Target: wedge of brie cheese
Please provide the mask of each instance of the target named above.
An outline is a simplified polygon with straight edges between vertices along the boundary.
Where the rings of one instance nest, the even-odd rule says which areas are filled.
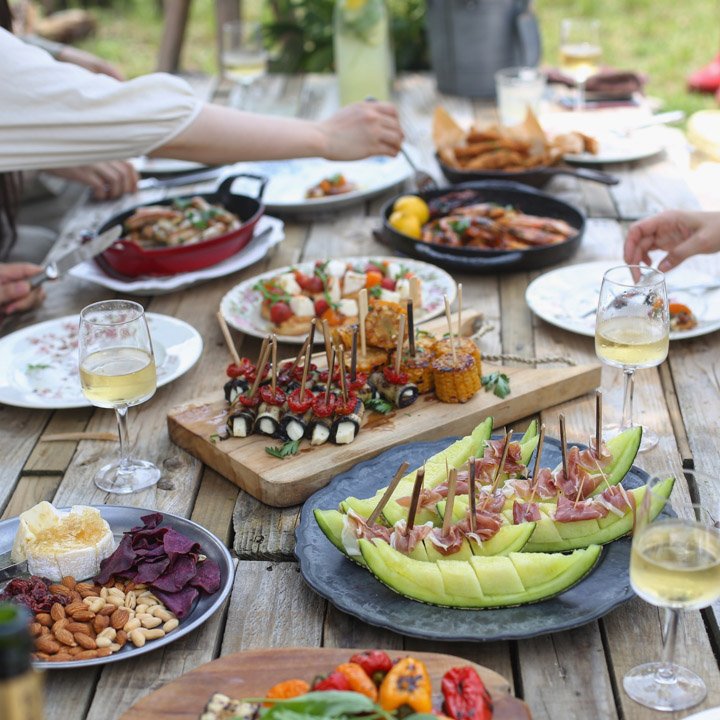
[[[94,576],[100,571],[100,562],[114,551],[115,543],[111,529],[98,510],[87,506],[73,506],[70,511],[59,512],[50,503],[43,501],[20,515],[18,530],[15,537],[11,555],[13,562],[27,560],[29,572],[56,581],[66,576],[71,576],[78,580],[83,580]]]

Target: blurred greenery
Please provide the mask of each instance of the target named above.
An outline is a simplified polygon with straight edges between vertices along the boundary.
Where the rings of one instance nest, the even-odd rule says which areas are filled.
[[[720,49],[720,10],[717,3],[706,0],[681,0],[674,2],[646,0],[535,0],[534,7],[540,23],[544,47],[544,64],[557,64],[560,19],[573,16],[596,17],[602,22],[603,61],[608,66],[638,70],[649,75],[648,94],[659,98],[666,107],[682,109],[689,113],[716,105],[713,96],[691,94],[686,91],[685,79],[688,72],[707,63]],[[274,67],[300,71],[330,71],[332,64],[332,0],[266,0],[263,11],[268,41],[273,46]],[[118,63],[130,77],[153,70],[162,29],[160,3],[147,0],[115,0],[110,8],[91,8],[100,23],[97,36],[83,41],[80,46]],[[427,47],[424,36],[424,0],[388,0],[393,19],[392,26],[398,69],[427,67]],[[214,0],[193,0],[182,61],[184,71],[217,73],[215,37]],[[243,0],[258,12],[263,0]]]

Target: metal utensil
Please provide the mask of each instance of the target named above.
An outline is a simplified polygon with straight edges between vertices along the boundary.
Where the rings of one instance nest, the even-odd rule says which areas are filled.
[[[405,148],[401,146],[400,150],[403,156],[413,170],[413,179],[418,191],[424,191],[436,189],[438,185],[434,178],[430,174],[423,170],[419,169]]]
[[[161,179],[153,177],[142,178],[137,185],[138,190],[156,189],[182,186],[212,180],[221,177],[227,170],[227,166],[221,166],[200,171]]]
[[[628,137],[638,130],[659,125],[680,122],[686,118],[686,113],[681,110],[660,113],[652,116],[647,120],[621,129],[613,129],[611,133],[624,137]]]
[[[49,262],[44,266],[42,271],[29,279],[30,287],[35,288],[48,280],[54,280],[62,276],[69,270],[84,261],[92,258],[101,253],[117,241],[122,233],[121,225],[115,225],[100,235],[66,253],[59,258]]]

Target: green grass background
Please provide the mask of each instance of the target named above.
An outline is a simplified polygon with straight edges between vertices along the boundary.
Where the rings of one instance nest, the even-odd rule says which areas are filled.
[[[603,63],[609,66],[639,70],[649,75],[647,93],[660,99],[666,109],[683,109],[689,114],[697,110],[717,106],[713,96],[692,94],[686,91],[686,75],[692,70],[705,64],[720,51],[720,0],[536,0],[534,7],[540,23],[544,47],[543,65],[556,65],[560,20],[564,17],[597,17],[602,25]],[[99,30],[96,36],[83,41],[80,46],[105,57],[118,64],[130,78],[153,70],[163,25],[155,3],[148,0],[124,0],[108,10],[93,8],[99,22]],[[214,0],[193,0],[189,25],[182,60],[183,70],[213,74],[216,70]],[[262,0],[243,0],[251,4]]]

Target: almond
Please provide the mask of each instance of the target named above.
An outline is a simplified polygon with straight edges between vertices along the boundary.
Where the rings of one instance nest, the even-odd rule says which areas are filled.
[[[106,615],[97,615],[92,622],[92,626],[95,632],[99,634],[110,625],[110,618]]]
[[[47,626],[41,625],[41,636],[47,635],[51,635],[50,630]]]
[[[117,610],[118,606],[111,603],[107,603],[100,611],[98,614],[105,616],[110,616]]]
[[[77,646],[73,647],[67,648],[67,651],[69,655],[74,656],[76,655],[84,649],[80,646]]]
[[[93,659],[99,657],[97,649],[88,649],[80,652],[74,657],[78,660]]]
[[[73,616],[76,612],[81,611],[87,611],[87,606],[81,601],[71,603],[64,608],[66,615]]]
[[[70,594],[70,599],[71,603],[81,602],[82,601],[82,597],[81,596],[76,590],[72,590]]]
[[[48,586],[48,592],[66,597],[70,597],[71,590],[64,585],[60,584],[53,584]]]
[[[112,652],[109,648],[98,648],[97,653],[97,657],[105,657],[109,656]]]
[[[98,596],[98,592],[96,592],[93,584],[89,583],[78,583],[75,587],[75,591],[79,593],[82,598],[93,596]]]
[[[110,625],[117,630],[123,628],[130,619],[130,612],[126,609],[122,608],[118,608],[110,617]]]
[[[94,629],[90,623],[70,622],[64,627],[70,632],[75,633],[79,632],[92,636]]]
[[[86,634],[81,632],[74,633],[75,642],[83,648],[87,650],[93,650],[97,648],[96,642],[93,638]]]
[[[35,652],[34,654],[34,658],[38,660],[47,661],[51,660],[51,655],[41,652]]]
[[[59,603],[54,603],[51,608],[50,613],[51,618],[55,621],[61,620],[65,618],[66,614],[64,606]]]
[[[50,657],[50,661],[55,662],[65,662],[72,661],[74,658],[67,652],[61,652],[57,654]]]
[[[32,637],[37,637],[41,635],[43,626],[36,622],[31,623],[29,630]]]
[[[56,634],[58,630],[66,628],[70,621],[66,618],[62,618],[54,623],[51,628],[51,633]]]
[[[59,642],[63,644],[71,647],[77,644],[74,638],[73,634],[63,627],[54,632],[55,637]]]
[[[36,639],[35,644],[38,651],[49,655],[52,655],[60,651],[60,644],[48,636],[42,636]]]
[[[36,621],[41,625],[48,627],[52,626],[53,620],[49,613],[37,613],[36,616]]]
[[[127,633],[123,630],[118,630],[116,636],[115,641],[121,648],[127,643],[128,637]]]
[[[80,622],[88,622],[92,621],[95,617],[95,613],[89,610],[85,609],[85,610],[75,612],[73,616],[73,620]]]
[[[71,591],[75,589],[77,583],[74,577],[70,576],[66,576],[61,579],[61,584],[68,588]]]

